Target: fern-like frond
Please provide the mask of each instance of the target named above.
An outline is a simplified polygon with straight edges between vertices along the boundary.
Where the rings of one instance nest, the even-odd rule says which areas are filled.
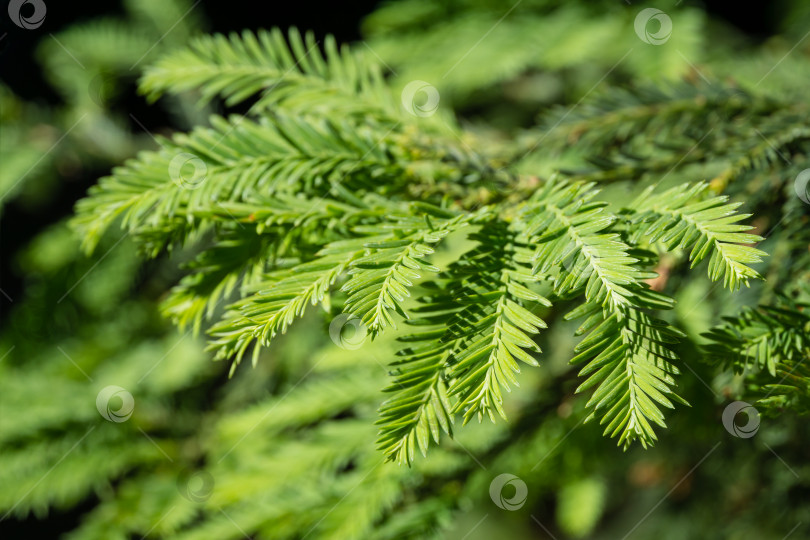
[[[302,36],[295,28],[291,29],[287,40],[278,28],[268,31],[261,30],[256,33],[245,31],[241,34],[207,36],[198,38],[186,49],[169,54],[148,69],[141,81],[140,90],[153,100],[166,92],[179,93],[196,89],[200,91],[202,101],[206,102],[218,96],[224,98],[226,105],[236,105],[258,94],[258,101],[253,107],[254,111],[281,107],[289,111],[311,113],[323,110],[359,113],[375,109],[393,116],[400,115],[383,78],[379,62],[361,51],[344,47],[339,50],[335,40],[331,35],[324,40],[322,53],[313,33],[309,32]]]
[[[454,381],[449,392],[459,398],[454,412],[464,412],[464,423],[477,416],[480,421],[485,414],[494,422],[496,413],[505,419],[501,389],[510,391],[511,386],[519,386],[515,374],[520,372],[518,361],[534,366],[539,365],[530,352],[538,355],[541,351],[532,338],[547,324],[529,310],[540,304],[550,308],[552,303],[526,286],[541,279],[530,270],[531,252],[516,242],[514,233],[498,222],[485,222],[481,230],[469,236],[481,244],[480,248],[467,254],[459,260],[457,271],[463,278],[463,289],[457,292],[467,307],[460,312],[458,319],[450,322],[450,331],[461,338],[464,347],[452,359],[451,375]]]
[[[253,287],[254,293],[230,306],[225,318],[210,329],[213,340],[210,346],[216,353],[216,357],[221,359],[234,357],[233,371],[250,345],[256,340],[265,345],[279,333],[284,333],[294,320],[302,316],[307,306],[323,302],[335,280],[345,271],[352,260],[362,253],[354,251],[325,254],[314,261],[274,271],[264,280]],[[253,357],[254,364],[261,348],[255,346]]]
[[[221,203],[206,211],[195,211],[195,217],[217,222],[218,226],[213,236],[214,245],[206,248],[196,259],[187,265],[189,272],[171,292],[163,304],[163,312],[182,327],[192,322],[197,332],[204,317],[211,318],[222,300],[229,296],[238,288],[241,296],[246,295],[253,285],[259,282],[270,269],[294,263],[318,250],[326,243],[346,237],[358,224],[379,221],[391,212],[391,205],[376,196],[367,196],[363,201],[338,184],[334,184],[333,190],[340,197],[312,199],[277,192],[273,197],[253,197],[251,203],[239,202]]]
[[[712,342],[704,346],[709,360],[742,372],[752,368],[763,369],[775,377],[778,366],[805,360],[810,352],[810,316],[807,312],[810,304],[790,302],[783,306],[760,306],[756,308],[743,308],[740,313],[732,317],[725,317],[723,323],[703,335]]]
[[[399,339],[410,345],[398,353],[404,358],[394,363],[396,378],[387,390],[395,395],[381,406],[381,431],[378,443],[391,460],[409,464],[414,458],[416,447],[425,455],[431,436],[438,443],[441,428],[450,435],[454,414],[463,412],[465,423],[477,415],[479,420],[486,414],[494,422],[496,414],[505,418],[502,391],[518,385],[515,374],[520,372],[518,361],[534,366],[538,365],[532,353],[541,353],[533,338],[546,324],[530,310],[539,304],[550,306],[550,302],[526,286],[540,279],[530,272],[530,250],[515,243],[515,234],[502,222],[490,219],[481,221],[479,230],[468,236],[480,245],[465,254],[440,276],[440,285],[428,286],[429,294],[422,299],[423,305],[413,310],[421,316],[408,322],[421,330]]]
[[[400,304],[411,295],[408,291],[421,276],[420,271],[439,272],[438,268],[426,262],[425,258],[435,251],[431,246],[436,244],[449,233],[466,225],[471,217],[463,214],[456,215],[422,204],[433,216],[426,214],[422,217],[412,217],[384,225],[385,227],[408,232],[394,235],[389,239],[371,243],[362,244],[367,251],[364,256],[353,261],[349,273],[353,276],[341,289],[349,295],[345,303],[345,310],[358,316],[374,336],[387,326],[396,327],[391,311],[395,311],[405,318],[409,318]]]
[[[758,125],[749,131],[745,130],[743,135],[729,149],[719,149],[719,153],[725,150],[731,160],[724,170],[712,180],[712,187],[722,191],[733,181],[749,171],[769,171],[774,164],[784,165],[785,155],[791,154],[810,138],[810,129],[803,123],[808,113],[801,108],[796,107],[776,111],[757,122]],[[795,176],[801,169],[796,170],[792,175],[786,173],[792,168],[788,163],[782,176]]]
[[[703,347],[709,361],[746,375],[747,388],[752,388],[760,406],[778,410],[788,407],[806,412],[810,410],[810,325],[810,304],[782,297],[778,305],[764,305],[753,308],[745,307],[738,315],[724,318],[724,322],[702,335],[711,341]]]
[[[671,349],[682,334],[663,321],[654,319],[639,309],[620,308],[622,313],[607,314],[597,305],[585,304],[565,317],[571,319],[586,316],[586,320],[577,331],[578,335],[589,332],[576,349],[577,355],[570,361],[574,365],[586,364],[578,374],[589,378],[577,388],[577,392],[595,390],[587,405],[594,408],[589,418],[600,418],[600,424],[607,424],[604,434],[618,439],[618,443],[626,448],[637,439],[645,448],[657,440],[652,424],[666,427],[661,407],[674,408],[673,402],[688,404],[671,389],[675,384],[674,376],[680,372],[673,363],[678,358]]]
[[[243,287],[247,287],[256,282],[261,276],[268,243],[266,238],[236,230],[220,236],[216,245],[205,251],[187,265],[189,273],[170,292],[168,297],[161,305],[162,313],[172,319],[181,329],[191,324],[196,334],[204,317],[210,318],[221,301],[229,296],[241,282]]]
[[[671,350],[677,332],[664,322],[653,319],[644,310],[672,307],[670,299],[649,289],[642,281],[656,275],[635,267],[640,260],[630,255],[631,247],[623,242],[620,233],[611,231],[618,218],[606,210],[606,203],[593,200],[597,193],[592,184],[558,182],[549,184],[535,194],[523,210],[528,220],[524,233],[536,247],[533,257],[536,271],[542,275],[557,267],[559,273],[554,283],[554,294],[563,297],[584,295],[585,303],[568,318],[589,317],[576,334],[590,333],[576,348],[577,356],[570,362],[575,365],[586,363],[579,375],[588,378],[576,391],[596,389],[587,405],[593,408],[591,415],[608,424],[604,434],[618,437],[618,442],[626,447],[636,439],[646,446],[657,439],[650,422],[664,426],[663,414],[656,403],[671,408],[673,400],[682,402],[671,389],[677,369],[671,362],[677,358]]]
[[[453,406],[447,392],[445,369],[451,349],[447,345],[440,347],[431,346],[417,349],[404,349],[397,354],[403,358],[390,363],[395,375],[393,382],[384,391],[393,395],[384,402],[380,409],[380,418],[377,422],[381,427],[377,443],[379,448],[385,452],[389,460],[410,464],[416,456],[417,445],[422,454],[426,455],[431,436],[436,444],[440,441],[440,429],[452,437],[454,419]]]
[[[300,193],[322,196],[329,192],[333,182],[367,181],[386,173],[393,178],[403,178],[402,167],[389,153],[385,141],[365,130],[326,121],[309,122],[298,118],[277,115],[257,121],[234,117],[227,121],[218,117],[212,117],[213,128],[197,128],[189,134],[177,134],[172,141],[162,140],[163,148],[157,152],[144,152],[139,157],[116,169],[90,190],[90,196],[78,203],[74,224],[82,234],[87,247],[92,248],[106,229],[120,216],[123,226],[132,231],[145,228],[183,229],[201,213],[209,213],[223,203],[250,201],[252,194],[264,198],[277,192]],[[156,253],[163,245],[159,244],[151,250]]]
[[[407,289],[418,276],[415,271],[422,268],[433,270],[423,259],[430,251],[429,244],[434,244],[455,228],[463,226],[469,219],[464,215],[455,215],[431,205],[412,203],[409,214],[397,214],[395,205],[388,205],[387,211],[394,215],[385,215],[381,209],[364,224],[360,224],[343,233],[356,237],[327,243],[318,253],[316,259],[308,262],[289,261],[288,266],[271,272],[263,281],[250,288],[246,297],[230,307],[225,319],[212,328],[211,334],[216,338],[212,345],[220,359],[235,355],[238,362],[250,343],[256,340],[264,346],[279,333],[284,333],[294,319],[301,316],[307,304],[322,302],[337,279],[346,271],[353,276],[344,287],[350,294],[345,308],[353,314],[362,315],[363,322],[376,333],[394,324],[389,311],[394,310],[407,317],[400,304],[408,295]],[[254,351],[254,362],[259,350],[258,346]],[[438,221],[435,227],[430,215]]]
[[[523,233],[529,237],[529,243],[538,245],[533,257],[536,272],[546,274],[554,267],[561,269],[554,285],[556,294],[563,295],[585,288],[586,301],[601,305],[612,312],[618,312],[620,307],[630,305],[633,294],[628,287],[641,281],[643,276],[633,265],[637,260],[628,255],[629,247],[621,241],[618,233],[606,232],[618,217],[605,210],[606,202],[592,201],[599,191],[593,189],[593,184],[549,183],[535,194],[525,209],[527,224]]]
[[[737,214],[736,210],[742,203],[728,203],[728,196],[718,196],[695,200],[709,188],[704,182],[691,185],[679,186],[658,194],[653,194],[653,188],[648,188],[630,207],[634,213],[631,217],[634,237],[647,237],[651,243],[659,241],[669,249],[691,249],[689,256],[693,267],[711,253],[708,270],[709,276],[714,282],[722,278],[725,286],[733,290],[738,288],[743,284],[748,285],[749,278],[760,279],[759,273],[747,265],[761,262],[766,253],[750,246],[744,245],[761,241],[763,237],[745,232],[754,227],[737,223],[751,214]]]

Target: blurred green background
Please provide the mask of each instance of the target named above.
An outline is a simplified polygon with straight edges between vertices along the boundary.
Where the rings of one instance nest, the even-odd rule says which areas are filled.
[[[21,29],[2,11],[0,106],[0,307],[0,535],[4,538],[160,538],[403,537],[411,534],[408,501],[430,501],[416,508],[447,528],[441,538],[691,538],[774,539],[810,537],[809,432],[801,419],[787,415],[752,439],[727,438],[719,417],[731,383],[696,362],[680,383],[691,408],[678,412],[654,449],[621,452],[595,428],[581,427],[584,400],[573,396],[576,380],[568,365],[572,326],[545,335],[547,357],[543,370],[525,372],[526,381],[510,400],[514,425],[475,425],[410,471],[387,463],[362,478],[351,475],[358,463],[376,460],[373,420],[393,348],[389,339],[366,346],[362,355],[335,346],[322,319],[311,315],[253,368],[245,364],[228,380],[228,364],[212,362],[201,339],[171,326],[158,310],[163,295],[182,275],[177,268],[196,254],[183,252],[144,263],[126,237],[110,233],[93,259],[84,256],[66,221],[76,200],[113,166],[155,144],[153,138],[200,122],[221,106],[196,107],[193,100],[163,99],[150,106],[135,90],[141,67],[200,33],[297,26],[369,49],[386,63],[396,81],[431,80],[467,126],[490,134],[517,135],[554,106],[576,104],[601,84],[717,77],[754,85],[775,64],[782,66],[764,83],[775,93],[804,92],[808,75],[810,7],[803,1],[752,4],[664,2],[654,5],[672,16],[674,29],[668,47],[645,47],[631,28],[641,5],[618,2],[569,3],[531,0],[516,3],[491,0],[318,3],[257,7],[254,3],[145,0],[68,4],[45,0],[48,15],[38,28]],[[494,505],[488,490],[493,478],[507,471],[529,485],[526,505],[514,513]],[[708,302],[683,315],[694,335],[730,307]],[[679,292],[681,305],[692,306],[709,291],[709,282],[698,280]],[[397,500],[404,506],[399,519],[380,519],[374,501]],[[112,385],[125,391],[109,390],[105,409],[96,402],[102,390]],[[538,162],[537,173],[548,173],[552,164]]]

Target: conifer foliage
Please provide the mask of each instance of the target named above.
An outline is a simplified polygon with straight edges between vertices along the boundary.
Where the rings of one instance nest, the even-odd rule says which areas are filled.
[[[585,3],[400,0],[382,3],[361,24],[365,41],[352,43],[298,29],[258,29],[225,35],[205,32],[204,3],[181,0],[124,0],[123,14],[40,32],[37,58],[62,102],[47,109],[0,83],[0,185],[4,224],[50,197],[73,196],[74,210],[13,256],[23,292],[12,294],[0,330],[0,534],[52,521],[69,539],[311,539],[490,538],[515,529],[515,538],[641,538],[662,531],[667,538],[799,538],[805,532],[808,436],[803,415],[810,412],[810,110],[806,94],[810,58],[806,37],[810,14],[801,0],[787,0],[774,39],[752,44],[722,20],[682,1],[654,10],[608,0]],[[752,429],[742,433],[727,413],[746,409]],[[66,177],[86,181],[87,194],[68,194]],[[638,17],[652,11],[663,24],[639,25]]]
[[[211,126],[163,140],[160,151],[144,153],[102,180],[78,206],[75,225],[90,249],[107,227],[117,219],[149,255],[195,244],[204,232],[219,248],[204,253],[206,261],[192,268],[195,285],[176,288],[166,303],[173,317],[183,320],[213,319],[209,332],[217,358],[233,359],[235,367],[250,348],[253,360],[312,305],[329,305],[336,290],[346,293],[341,310],[360,319],[374,337],[404,321],[419,331],[404,336],[390,399],[382,405],[380,447],[388,457],[407,464],[452,427],[456,414],[468,419],[505,417],[504,394],[519,383],[521,365],[538,366],[544,358],[534,339],[547,325],[537,312],[563,299],[583,302],[568,317],[587,317],[577,333],[586,335],[571,363],[583,364],[580,391],[592,390],[591,412],[622,445],[655,442],[654,424],[666,427],[663,410],[684,402],[676,393],[678,330],[655,314],[672,306],[672,298],[648,286],[662,254],[688,251],[692,266],[707,258],[709,277],[734,290],[761,276],[749,265],[762,261],[763,252],[747,245],[761,240],[725,198],[711,195],[700,181],[657,192],[654,185],[625,208],[612,209],[592,183],[556,177],[545,180],[532,192],[501,200],[449,199],[434,187],[443,180],[494,192],[520,179],[508,170],[509,157],[489,155],[459,142],[464,133],[444,115],[410,115],[381,76],[383,67],[360,50],[338,49],[330,38],[321,52],[311,34],[272,31],[201,39],[147,69],[140,86],[150,97],[198,90],[205,101],[220,97],[228,105],[254,100],[246,116],[211,117]],[[462,233],[473,246],[440,269],[429,260],[446,235]],[[240,297],[221,313],[212,308],[243,274]],[[413,287],[427,278],[431,287],[414,298]],[[495,173],[498,159],[506,162],[506,173]],[[324,107],[345,113],[325,115]]]

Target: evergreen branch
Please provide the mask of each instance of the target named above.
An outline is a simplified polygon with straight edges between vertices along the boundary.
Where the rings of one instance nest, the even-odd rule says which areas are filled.
[[[281,107],[289,111],[310,114],[316,111],[359,113],[378,112],[398,117],[399,113],[384,82],[380,65],[359,50],[339,49],[331,34],[325,40],[322,54],[311,31],[302,36],[294,27],[290,30],[287,42],[279,29],[275,28],[270,31],[244,32],[240,35],[233,33],[228,37],[217,35],[197,38],[189,48],[168,54],[147,70],[141,81],[140,90],[153,101],[166,92],[179,93],[198,89],[203,103],[218,96],[223,97],[227,106],[236,105],[258,94],[258,101],[252,108],[253,112]]]
[[[734,213],[742,203],[727,203],[728,196],[711,197],[698,202],[692,201],[707,190],[707,184],[699,183],[691,186],[683,185],[653,196],[653,190],[649,187],[630,207],[632,211],[633,236],[637,237],[646,236],[652,244],[658,240],[669,249],[691,249],[689,256],[693,267],[711,253],[708,272],[713,282],[723,278],[724,286],[734,290],[744,284],[748,286],[748,278],[761,279],[760,274],[747,265],[761,262],[765,252],[746,245],[764,240],[760,236],[743,232],[754,228],[736,223],[751,215]]]
[[[752,133],[725,151],[732,159],[728,166],[712,180],[711,186],[716,192],[721,192],[733,181],[748,171],[767,171],[772,165],[785,159],[785,154],[791,155],[792,151],[810,138],[810,129],[804,125],[804,119],[808,114],[800,109],[796,110],[779,111],[767,117],[750,131]],[[718,154],[724,151],[718,148]]]
[[[217,243],[188,264],[187,268],[190,272],[171,291],[161,306],[162,313],[169,318],[182,329],[191,323],[195,333],[199,332],[203,318],[211,318],[220,301],[230,296],[242,279],[242,288],[249,287],[261,278],[263,267],[263,259],[268,246],[267,239],[255,235],[232,231],[217,236]]]
[[[802,426],[788,412],[810,413],[810,260],[806,173],[810,144],[806,99],[797,91],[810,63],[790,48],[804,32],[805,9],[793,6],[790,34],[733,61],[702,53],[706,38],[723,54],[740,46],[737,35],[728,39],[695,7],[657,13],[641,33],[642,14],[604,3],[555,5],[544,0],[504,8],[490,0],[406,1],[387,4],[363,23],[368,43],[340,47],[333,39],[276,30],[189,39],[195,25],[194,0],[125,0],[129,19],[66,28],[37,46],[48,78],[65,100],[46,109],[25,103],[0,84],[0,185],[25,213],[52,191],[45,182],[119,162],[150,140],[108,111],[113,93],[158,46],[191,43],[159,59],[142,77],[139,91],[170,106],[166,125],[194,125],[117,168],[80,202],[73,222],[87,248],[106,252],[96,261],[79,256],[63,227],[41,236],[18,256],[27,299],[2,290],[13,311],[0,336],[0,409],[25,412],[0,417],[0,486],[0,512],[26,526],[56,510],[84,516],[69,538],[426,538],[440,534],[467,499],[498,503],[490,475],[469,460],[502,465],[529,484],[537,504],[556,496],[557,529],[572,537],[599,536],[608,483],[582,471],[576,448],[593,447],[592,432],[569,437],[580,409],[621,446],[652,446],[678,402],[679,353],[702,351],[712,363],[705,384],[742,391],[765,412],[781,414],[780,430],[798,436]],[[751,304],[707,333],[705,347],[694,338],[715,310],[706,302],[687,319],[688,337],[658,316],[677,299],[687,305],[706,291],[694,268],[672,267],[687,258],[733,291],[734,303]],[[305,311],[317,304],[355,316],[376,338],[362,350],[332,345]],[[567,326],[555,309],[568,302],[577,307],[565,319],[581,318],[570,372],[551,362],[540,378],[521,375],[522,364],[538,367],[541,348],[565,346]],[[217,359],[233,359],[229,381],[196,339],[178,340],[158,318],[154,303],[170,278],[175,285],[162,299],[162,312],[178,326],[206,330]],[[757,445],[776,470],[774,487],[800,489],[783,467],[807,440],[782,436],[781,448]],[[797,513],[762,504],[731,532],[769,531]],[[745,213],[720,192],[744,201],[769,232],[767,267]],[[490,417],[460,449],[440,447],[465,422]],[[208,108],[237,108],[245,116],[210,119],[190,111],[194,100]],[[705,414],[686,415],[670,436],[711,431],[691,424]],[[409,329],[395,354],[388,339],[400,315]],[[589,99],[593,67],[604,73],[606,90]],[[537,126],[515,137],[532,111],[547,109]],[[602,473],[630,458],[600,453]],[[569,405],[571,375],[588,398]],[[677,183],[707,177],[712,183],[659,188],[667,178]],[[208,479],[198,494],[181,468]],[[533,386],[512,401],[504,394],[519,384]],[[235,370],[250,349],[255,369]],[[738,294],[760,271],[768,281]],[[104,410],[111,384],[123,391]],[[156,259],[143,267],[133,248]],[[623,197],[630,191],[643,193],[628,206]],[[269,345],[273,361],[256,363]],[[409,467],[382,465],[380,455]],[[670,14],[677,31],[665,37]],[[603,196],[592,182],[610,183]],[[388,377],[378,364],[391,357]]]
[[[806,413],[810,410],[810,335],[810,304],[781,297],[780,305],[771,306],[763,305],[753,308],[744,308],[738,315],[724,318],[724,322],[702,335],[711,341],[703,346],[708,361],[747,375],[748,386],[758,398],[757,403],[765,408],[779,410],[788,408]]]
[[[657,440],[652,424],[666,428],[661,407],[674,408],[673,402],[688,404],[671,390],[675,383],[673,376],[680,372],[672,363],[677,357],[671,348],[681,334],[663,321],[651,318],[641,310],[620,308],[622,312],[607,314],[598,306],[586,303],[567,315],[566,319],[589,317],[577,331],[577,335],[591,331],[576,348],[577,355],[571,361],[572,365],[586,364],[578,375],[589,378],[577,388],[577,392],[596,388],[587,406],[594,408],[589,418],[601,417],[600,424],[607,424],[603,434],[618,438],[618,443],[626,448],[636,439],[646,448]]]
[[[324,254],[314,261],[275,271],[254,287],[257,292],[230,306],[224,319],[208,330],[213,338],[209,348],[215,351],[218,359],[236,357],[230,373],[232,374],[250,344],[256,341],[265,346],[279,333],[284,333],[295,319],[302,316],[308,304],[315,305],[324,301],[332,284],[348,267],[352,260],[359,256],[361,252],[338,251]],[[260,348],[255,346],[253,354],[253,364],[257,361]]]
[[[777,108],[777,104],[765,99],[754,96],[740,89],[718,84],[694,84],[683,82],[665,87],[649,85],[632,88],[611,88],[600,95],[574,108],[557,107],[541,121],[544,132],[549,132],[552,137],[544,138],[544,144],[559,148],[573,143],[590,145],[594,156],[603,153],[595,149],[604,149],[631,139],[640,133],[653,132],[661,139],[674,139],[689,132],[694,126],[725,125],[738,114],[764,114]],[[538,135],[532,134],[527,143]]]
[[[376,424],[381,425],[380,434],[377,441],[378,447],[386,453],[387,458],[400,464],[414,462],[417,443],[422,455],[426,455],[430,437],[438,444],[440,439],[440,429],[452,437],[452,427],[454,422],[453,407],[448,395],[444,372],[448,361],[451,349],[447,345],[437,348],[432,344],[418,349],[406,348],[397,353],[405,358],[390,363],[396,375],[394,381],[383,391],[396,394],[380,406],[380,417]]]
[[[550,305],[547,300],[527,288],[525,284],[539,280],[520,261],[529,261],[528,251],[510,242],[514,233],[509,232],[504,223],[496,220],[483,220],[480,230],[469,236],[480,245],[465,254],[440,277],[445,285],[430,287],[431,294],[422,299],[423,305],[415,310],[422,316],[408,323],[423,328],[420,332],[400,338],[402,342],[414,344],[397,353],[404,359],[393,363],[398,377],[386,390],[396,394],[381,406],[379,447],[385,451],[389,459],[410,464],[414,459],[416,445],[425,455],[431,435],[438,444],[440,428],[450,435],[454,414],[464,410],[465,423],[476,415],[481,419],[485,413],[494,421],[496,412],[504,418],[502,390],[519,384],[513,374],[519,372],[517,360],[537,367],[537,361],[525,350],[540,353],[532,338],[546,324],[522,305],[525,301]]]
[[[391,210],[391,204],[372,195],[360,200],[336,183],[333,190],[345,201],[323,197],[314,202],[305,198],[279,193],[272,198],[255,198],[249,203],[223,203],[210,210],[194,211],[194,216],[202,219],[223,221],[214,234],[215,244],[199,255],[197,260],[186,266],[191,271],[171,293],[163,305],[163,312],[174,319],[181,327],[193,322],[197,332],[204,316],[210,318],[220,301],[231,294],[240,282],[240,295],[246,295],[253,285],[259,282],[270,268],[285,264],[294,258],[308,257],[327,242],[344,238],[359,224],[382,220]]]
[[[159,152],[146,152],[113,171],[113,175],[102,179],[76,207],[77,215],[72,222],[83,236],[85,246],[91,250],[105,230],[118,218],[131,232],[150,228],[161,231],[157,238],[165,240],[152,248],[153,254],[159,251],[175,231],[188,229],[188,222],[201,212],[214,212],[218,205],[228,202],[249,202],[255,193],[261,201],[271,194],[297,192],[317,196],[326,195],[334,182],[366,181],[386,173],[393,178],[402,177],[402,166],[388,153],[385,142],[351,126],[324,121],[310,122],[299,118],[276,116],[254,121],[234,117],[229,121],[216,117],[212,118],[213,128],[197,128],[189,134],[177,134],[172,141],[161,140],[163,147]]]
[[[756,308],[744,308],[737,316],[724,318],[724,322],[703,335],[712,342],[703,347],[709,360],[743,373],[752,367],[765,370],[775,377],[779,365],[795,363],[807,358],[810,348],[810,315],[806,312],[810,304],[790,302],[783,299],[783,306],[760,306]]]
[[[646,447],[657,439],[650,422],[665,426],[662,412],[655,403],[671,408],[671,400],[681,401],[670,388],[678,371],[671,362],[678,357],[670,350],[677,333],[665,323],[651,318],[642,309],[671,308],[671,299],[647,289],[642,280],[655,276],[634,267],[640,260],[630,256],[630,247],[622,241],[620,234],[609,231],[618,218],[605,210],[606,202],[592,201],[597,193],[590,184],[548,183],[532,197],[523,212],[529,219],[524,232],[537,247],[533,257],[536,271],[543,275],[557,265],[561,270],[553,285],[557,296],[585,295],[585,303],[565,318],[589,317],[576,334],[590,333],[577,347],[572,364],[588,363],[578,375],[589,377],[576,391],[596,388],[587,406],[594,408],[591,417],[601,417],[601,423],[608,423],[605,435],[618,436],[618,443],[626,447],[636,439]]]
[[[628,255],[629,246],[620,241],[620,234],[606,232],[617,219],[615,215],[605,211],[606,202],[590,202],[598,192],[592,189],[593,184],[549,183],[534,195],[524,210],[527,222],[524,234],[530,238],[530,243],[538,245],[533,258],[536,272],[546,274],[555,266],[563,268],[554,284],[555,292],[560,296],[579,290],[584,286],[586,301],[605,306],[608,311],[619,312],[619,307],[631,305],[633,293],[628,287],[641,281],[645,277],[632,265],[638,261]]]
[[[519,386],[514,374],[521,372],[517,360],[534,367],[540,365],[527,350],[539,355],[541,351],[531,337],[546,327],[545,322],[523,306],[524,302],[552,306],[548,300],[529,289],[527,285],[542,279],[532,274],[527,264],[531,260],[529,251],[515,241],[514,233],[497,221],[484,222],[481,230],[469,236],[481,244],[481,248],[470,252],[460,259],[457,271],[460,276],[464,276],[463,289],[458,293],[468,307],[459,314],[458,320],[450,321],[450,330],[457,336],[462,336],[463,346],[451,359],[451,376],[454,382],[448,392],[459,397],[453,412],[464,412],[464,424],[477,415],[479,422],[486,413],[494,423],[496,413],[506,420],[501,389],[510,390],[510,385]]]
[[[467,224],[471,216],[451,214],[434,207],[423,205],[434,218],[427,214],[422,218],[399,219],[395,224],[385,224],[385,228],[395,227],[405,232],[401,234],[394,233],[390,239],[362,244],[367,251],[364,256],[353,261],[349,273],[353,276],[341,289],[349,294],[343,309],[358,316],[374,336],[387,326],[397,327],[390,312],[395,311],[407,319],[408,315],[400,305],[410,294],[407,290],[421,277],[420,270],[439,272],[438,268],[425,262],[425,258],[434,252],[430,245],[438,243],[443,237]],[[376,231],[380,229],[372,228],[364,232]]]

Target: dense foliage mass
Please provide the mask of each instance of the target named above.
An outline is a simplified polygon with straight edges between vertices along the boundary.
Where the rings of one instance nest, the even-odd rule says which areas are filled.
[[[35,111],[2,86],[4,135],[0,181],[6,195],[24,198],[71,161],[113,167],[76,206],[75,217],[38,237],[18,258],[29,277],[27,293],[0,342],[8,357],[0,366],[0,406],[24,413],[0,419],[0,470],[3,519],[83,506],[81,522],[69,537],[272,538],[421,538],[432,535],[548,530],[565,537],[613,538],[655,528],[662,537],[784,538],[810,519],[799,498],[808,489],[800,414],[810,411],[810,196],[810,127],[802,76],[810,74],[810,51],[791,25],[765,45],[743,47],[744,38],[696,9],[674,5],[657,31],[647,32],[635,7],[532,1],[504,13],[498,2],[468,0],[444,4],[410,0],[383,6],[364,22],[368,42],[340,46],[334,38],[277,29],[194,37],[191,20],[144,60],[144,50],[174,21],[156,2],[130,2],[132,26],[108,19],[73,28],[42,44],[42,58],[67,105],[54,113]],[[169,136],[134,135],[110,109],[121,75],[143,60],[138,92],[171,112],[179,129]],[[764,415],[761,431],[741,434],[720,413],[735,398],[749,402]],[[49,128],[70,137],[42,163],[30,128],[34,116],[51,114]],[[493,493],[493,479],[505,472],[529,488],[524,509]],[[694,519],[672,525],[679,511],[659,505],[675,492]],[[83,69],[55,59],[59,45],[79,56]],[[810,20],[798,2],[783,20]],[[488,517],[511,510],[524,522]],[[191,6],[169,2],[178,19]]]

